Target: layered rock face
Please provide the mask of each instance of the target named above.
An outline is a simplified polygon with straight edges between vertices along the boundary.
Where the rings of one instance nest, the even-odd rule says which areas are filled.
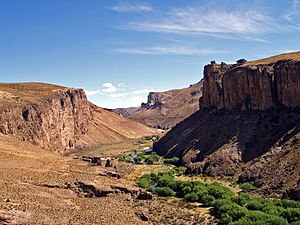
[[[87,132],[89,119],[90,121],[92,117],[89,105],[89,103],[83,90],[81,89],[68,89],[62,90],[58,89],[51,92],[48,98],[38,103],[28,104],[11,105],[11,106],[0,110],[0,132],[6,134],[11,134],[19,139],[41,146],[43,148],[51,148],[55,150],[69,150],[75,147],[79,138]]]
[[[27,83],[5,84],[0,83],[0,134],[12,135],[23,141],[27,141],[46,149],[50,149],[59,153],[64,153],[75,148],[81,148],[110,143],[117,142],[131,138],[137,138],[142,136],[154,134],[157,131],[137,122],[119,116],[114,113],[92,104],[88,100],[83,89],[73,89],[49,84],[35,83]]]
[[[170,90],[165,92],[150,92],[148,96],[148,101],[142,104],[140,109],[133,113],[129,118],[136,120],[145,124],[152,127],[159,128],[167,130],[175,126],[175,125],[188,117],[199,109],[199,99],[202,95],[203,89],[203,79],[201,81],[186,88]]]
[[[218,64],[212,62],[204,68],[204,86],[203,97],[201,101],[201,107],[206,108],[214,107],[218,109],[241,109],[264,110],[281,105],[293,108],[300,106],[300,62],[293,60],[281,60],[268,64],[261,64],[255,65],[251,64],[239,65],[227,65],[224,63]]]
[[[154,150],[160,154],[169,157],[178,156],[181,160],[181,164],[187,167],[190,173],[205,174],[216,176],[234,176],[242,182],[254,182],[259,192],[268,195],[281,194],[299,199],[300,163],[299,153],[300,139],[300,52],[276,56],[239,65],[228,65],[224,63],[218,64],[214,62],[204,67],[204,79],[203,96],[200,101],[200,110],[176,126],[154,145]]]

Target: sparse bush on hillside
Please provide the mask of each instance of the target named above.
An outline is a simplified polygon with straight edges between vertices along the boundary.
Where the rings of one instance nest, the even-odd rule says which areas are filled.
[[[243,64],[247,62],[247,60],[245,59],[240,59],[236,61],[238,65],[239,64]]]
[[[174,196],[175,194],[175,193],[171,188],[167,187],[156,187],[156,188],[155,192],[160,196],[166,197],[169,196]]]
[[[252,183],[246,182],[248,183],[244,183],[240,185],[240,188],[244,191],[251,191],[256,189],[256,188]]]
[[[178,165],[176,164],[179,162],[179,158],[177,157],[171,157],[173,158],[168,158],[164,159],[163,163],[164,162],[166,164]]]

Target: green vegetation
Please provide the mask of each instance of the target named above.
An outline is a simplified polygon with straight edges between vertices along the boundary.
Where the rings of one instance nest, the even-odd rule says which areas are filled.
[[[164,162],[166,164],[168,164],[177,165],[179,161],[179,158],[177,157],[171,157],[173,158],[168,158],[164,159],[163,163]]]
[[[159,162],[161,158],[156,152],[153,152],[149,154],[147,154],[144,152],[138,152],[137,154],[136,150],[133,154],[129,154],[126,156],[121,156],[119,159],[119,161],[123,162],[134,163],[140,164],[144,163],[149,164],[154,164],[155,162]]]
[[[248,191],[246,192],[251,191],[256,189],[256,188],[252,183],[248,182],[241,184],[240,187],[243,191]]]
[[[199,202],[206,206],[213,207],[212,213],[218,218],[220,219],[221,224],[228,225],[274,225],[299,224],[300,218],[300,201],[284,200],[272,200],[259,197],[254,197],[246,193],[243,193],[239,195],[234,194],[230,189],[217,183],[208,184],[199,182],[189,181],[177,181],[175,176],[184,174],[186,168],[182,167],[178,167],[166,172],[147,174],[141,177],[138,183],[140,187],[143,187],[150,191],[155,192],[160,196],[176,196],[184,199],[189,202]],[[254,186],[250,183],[246,183],[242,185],[245,190],[252,190]],[[155,183],[154,187],[150,187],[150,183]]]

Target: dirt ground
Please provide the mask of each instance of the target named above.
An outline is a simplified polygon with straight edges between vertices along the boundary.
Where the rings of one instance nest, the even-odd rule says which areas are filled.
[[[122,193],[116,194],[109,194],[104,197],[97,197],[87,198],[66,187],[77,182],[81,182],[105,189],[114,185],[136,188],[136,181],[140,175],[146,172],[167,169],[167,167],[156,165],[149,166],[143,165],[134,165],[118,162],[116,158],[113,162],[116,168],[107,168],[103,166],[93,166],[89,163],[82,161],[82,156],[112,157],[143,149],[147,146],[151,145],[151,141],[142,139],[113,144],[98,146],[72,153],[67,156],[60,156],[32,145],[4,135],[0,135],[0,224],[109,224],[186,224],[215,224],[207,209],[203,209],[186,205],[180,200],[154,197],[153,200],[138,200],[127,194]],[[98,174],[112,170],[125,175],[120,178],[100,175]]]

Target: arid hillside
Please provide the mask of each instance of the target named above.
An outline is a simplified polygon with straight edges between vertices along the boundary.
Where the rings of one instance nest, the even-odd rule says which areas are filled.
[[[154,133],[157,131],[139,123],[119,116],[113,113],[94,105],[88,101],[83,90],[63,87],[54,85],[38,83],[18,83],[16,84],[0,84],[0,132],[6,134],[14,136],[21,140],[30,142],[43,148],[50,149],[61,153],[76,148],[80,148],[95,144],[108,143],[124,140],[130,138],[135,138]]]
[[[203,81],[199,81],[201,82],[194,84],[187,88],[179,89],[172,90],[164,92],[153,92],[149,93],[147,103],[143,103],[140,109],[132,114],[129,118],[133,119],[140,122],[152,127],[164,129],[168,129],[174,127],[178,123],[188,117],[199,109],[199,99],[202,95]]]
[[[80,160],[75,160],[70,157],[62,157],[32,144],[23,142],[6,135],[0,134],[0,154],[1,158],[0,169],[0,224],[112,224],[149,224],[142,221],[138,215],[138,210],[134,205],[134,197],[112,188],[115,186],[127,188],[130,190],[139,190],[135,185],[123,179],[119,179],[108,176],[99,176],[100,170],[106,171],[106,167],[93,167]]]
[[[241,182],[254,182],[260,192],[269,195],[286,195],[296,199],[300,199],[300,178],[299,174],[300,166],[299,150],[300,126],[299,108],[300,104],[300,90],[299,86],[300,74],[300,53],[285,54],[240,65],[217,64],[213,62],[204,68],[204,92],[201,101],[201,109],[175,127],[156,144],[154,149],[160,154],[170,157],[177,156],[181,158],[181,163],[189,168],[190,173],[202,173],[216,176],[220,175],[234,176]]]

